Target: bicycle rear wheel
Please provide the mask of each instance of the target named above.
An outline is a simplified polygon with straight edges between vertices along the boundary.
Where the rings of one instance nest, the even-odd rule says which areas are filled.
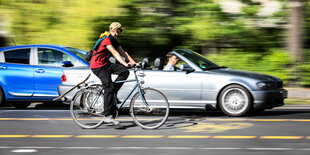
[[[155,89],[149,88],[144,88],[146,89],[142,89],[142,95],[145,99],[147,105],[144,103],[139,92],[136,93],[133,97],[130,104],[130,110],[129,112],[135,123],[139,126],[144,129],[154,129],[158,128],[164,124],[168,118],[169,114],[169,104],[167,99],[164,94],[159,91]]]
[[[103,111],[103,100],[104,102],[103,94],[97,94],[98,90],[90,88],[86,88],[88,89],[83,89],[77,92],[72,101],[71,100],[70,111],[71,115],[76,124],[82,128],[91,129],[93,129],[99,127],[104,121],[104,116],[102,115]],[[96,100],[96,103],[93,102]]]

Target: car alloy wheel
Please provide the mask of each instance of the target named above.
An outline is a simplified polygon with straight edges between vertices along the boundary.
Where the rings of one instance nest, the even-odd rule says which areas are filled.
[[[251,107],[251,101],[252,103],[251,97],[247,89],[239,85],[231,85],[227,87],[222,91],[219,99],[220,103],[220,107],[223,112],[229,116],[240,116],[244,115],[250,111]]]

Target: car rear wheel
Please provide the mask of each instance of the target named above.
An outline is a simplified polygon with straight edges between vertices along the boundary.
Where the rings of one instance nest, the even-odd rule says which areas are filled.
[[[15,108],[20,109],[24,109],[28,107],[31,103],[32,102],[13,102],[11,103]]]
[[[231,85],[225,88],[224,88],[220,95],[219,100],[219,104],[221,109],[226,115],[231,116],[242,116],[248,113],[250,110],[252,106],[252,101],[251,96],[248,90],[245,88],[239,85]]]

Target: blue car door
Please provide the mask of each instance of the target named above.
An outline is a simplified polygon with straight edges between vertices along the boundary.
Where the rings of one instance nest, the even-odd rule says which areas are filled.
[[[61,84],[61,78],[63,74],[63,72],[61,66],[62,63],[64,58],[64,53],[60,51],[54,49],[46,48],[39,48],[37,49],[38,61],[38,65],[34,67],[34,78],[35,76],[34,85],[34,96],[46,96],[55,97],[59,95],[57,90],[57,86]]]
[[[11,95],[6,97],[10,99],[10,96],[31,96],[33,95],[34,82],[33,67],[30,63],[30,48],[22,48],[24,49],[19,49],[4,51],[4,57],[5,63],[1,63],[0,66],[0,81],[4,86],[9,95]]]
[[[34,82],[35,82],[34,89],[34,96],[38,97],[41,96],[47,96],[54,97],[58,96],[57,86],[61,84],[62,69],[61,68],[53,67],[38,66],[34,68],[35,79]]]

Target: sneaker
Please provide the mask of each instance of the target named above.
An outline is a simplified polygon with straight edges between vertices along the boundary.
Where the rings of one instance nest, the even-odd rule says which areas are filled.
[[[115,125],[119,125],[120,123],[120,122],[115,120],[115,118],[114,120],[112,115],[108,115],[110,116],[107,116],[104,118],[104,122],[107,123]]]

